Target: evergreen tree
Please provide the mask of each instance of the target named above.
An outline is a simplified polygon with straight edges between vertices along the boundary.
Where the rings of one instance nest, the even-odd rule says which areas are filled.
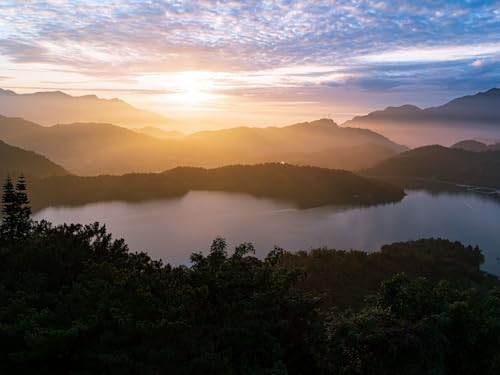
[[[15,189],[10,176],[8,176],[5,182],[3,187],[2,202],[2,219],[1,232],[2,236],[12,239],[15,237],[17,226],[17,222],[18,214],[20,210],[18,200]]]
[[[25,236],[29,230],[31,226],[31,208],[29,205],[29,201],[27,193],[26,182],[24,177],[25,176],[21,174],[17,181],[16,186],[16,197],[19,211],[18,214],[17,227],[17,231],[16,235],[20,238]]]
[[[31,209],[29,205],[29,200],[26,191],[26,183],[23,175],[21,175],[18,180],[15,187],[9,175],[3,187],[2,204],[2,222],[0,232],[3,237],[11,240],[15,240],[26,236],[31,227]]]

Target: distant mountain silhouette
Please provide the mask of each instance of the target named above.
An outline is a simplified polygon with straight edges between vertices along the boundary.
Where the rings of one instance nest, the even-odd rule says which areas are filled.
[[[0,140],[0,178],[3,180],[8,174],[14,179],[22,174],[28,178],[42,178],[52,176],[61,176],[68,175],[68,172],[58,165],[52,162],[43,156],[31,151],[27,151],[17,147],[11,146]]]
[[[18,94],[12,91],[0,89],[0,113],[7,116],[20,117],[46,126],[60,123],[83,122],[96,122],[113,123],[128,127],[132,127],[172,123],[172,121],[160,115],[142,110],[136,108],[119,99],[101,99],[94,95],[72,96],[59,91],[47,92],[39,92],[27,94]]]
[[[138,201],[181,196],[192,190],[225,191],[246,193],[259,197],[263,197],[292,202],[301,207],[311,207],[332,204],[368,205],[399,201],[405,196],[402,189],[380,181],[356,175],[350,172],[313,167],[303,167],[273,163],[248,166],[237,165],[211,169],[188,167],[180,167],[162,173],[142,174],[129,174],[121,176],[108,176],[86,177],[73,176],[49,178],[33,182],[30,186],[30,194],[35,209],[40,209],[46,206],[69,205],[79,205],[92,202],[113,200]]]
[[[406,123],[421,122],[440,123],[452,125],[459,123],[479,123],[500,126],[500,89],[494,88],[485,92],[481,92],[474,95],[466,96],[452,100],[442,106],[432,107],[424,109],[411,105],[405,105],[398,107],[389,107],[384,110],[372,112],[364,116],[358,116],[344,123],[343,125],[350,126],[375,123],[380,122],[397,122]]]
[[[375,143],[366,143],[358,145],[333,148],[315,152],[298,152],[284,153],[273,159],[276,161],[281,160],[291,164],[302,165],[311,165],[326,168],[337,169],[356,170],[364,168],[369,164],[373,165],[395,155],[397,153],[393,148]],[[257,162],[266,162],[266,156]]]
[[[395,177],[416,178],[460,184],[500,188],[500,151],[480,152],[475,152],[449,148],[437,145],[432,145],[411,150],[392,157],[362,172],[365,175],[372,176]]]
[[[160,128],[151,126],[146,126],[148,127],[137,128],[131,129],[139,133],[148,135],[156,138],[163,139],[168,139],[177,138],[185,136],[186,135],[178,131],[167,131]]]
[[[466,140],[458,142],[457,143],[451,146],[451,148],[459,149],[476,152],[495,151],[500,150],[500,143],[497,143],[489,145],[485,143],[475,140]]]
[[[302,123],[280,128],[237,128],[203,132],[167,139],[161,139],[109,124],[79,123],[43,127],[25,120],[0,116],[0,138],[11,144],[38,152],[49,157],[73,173],[85,175],[106,174],[121,174],[129,172],[154,172],[178,166],[186,166],[215,167],[233,164],[250,164],[266,162],[285,162],[334,168],[351,169],[366,168],[383,159],[406,149],[371,130],[359,129],[341,128],[331,120],[320,120],[309,123]]]
[[[379,131],[397,141],[412,145],[435,142],[443,143],[456,142],[458,138],[483,136],[500,135],[500,89],[494,88],[485,92],[481,92],[477,94],[454,99],[444,105],[422,109],[412,105],[405,105],[398,107],[389,107],[383,110],[372,112],[363,116],[357,116],[341,125],[345,126],[367,128]],[[455,129],[450,132],[450,128]]]

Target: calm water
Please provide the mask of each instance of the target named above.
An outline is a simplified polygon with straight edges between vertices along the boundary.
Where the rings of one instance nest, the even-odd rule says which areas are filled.
[[[431,237],[442,237],[481,247],[486,257],[485,270],[500,275],[500,201],[495,201],[479,195],[465,194],[448,194],[432,195],[424,191],[410,191],[401,203],[362,208],[326,206],[318,208],[299,210],[289,204],[266,199],[258,199],[244,194],[197,191],[177,199],[151,201],[140,203],[112,202],[90,204],[78,207],[47,208],[35,215],[36,219],[46,219],[54,223],[72,222],[87,223],[98,221],[105,223],[115,237],[124,237],[132,250],[148,252],[152,257],[176,264],[188,263],[190,254],[195,251],[206,251],[214,238],[218,236],[225,237],[231,247],[243,242],[251,242],[255,245],[258,255],[263,256],[276,245],[289,250],[307,249],[325,246],[343,249],[351,248],[374,251],[384,244],[399,241]]]

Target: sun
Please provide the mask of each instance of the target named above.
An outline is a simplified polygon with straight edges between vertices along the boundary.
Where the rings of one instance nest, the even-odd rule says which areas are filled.
[[[202,72],[183,72],[170,77],[170,84],[174,92],[167,95],[171,102],[187,107],[196,107],[205,105],[216,100],[222,96],[213,92],[214,88],[213,82]]]
[[[160,91],[162,93],[155,96],[155,102],[159,105],[171,105],[170,111],[203,111],[210,110],[213,104],[219,104],[225,95],[221,94],[215,78],[213,72],[201,71],[181,71],[179,72],[169,72],[154,74],[150,74],[138,77],[137,79],[143,89]]]

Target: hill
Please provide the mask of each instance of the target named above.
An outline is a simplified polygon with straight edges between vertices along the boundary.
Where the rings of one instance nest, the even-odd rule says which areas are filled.
[[[0,178],[3,180],[8,174],[15,178],[23,173],[26,177],[41,178],[52,176],[63,176],[69,174],[64,169],[43,156],[31,151],[27,151],[20,148],[11,146],[1,141],[0,142]]]
[[[251,166],[230,166],[213,169],[186,167],[173,169],[162,173],[148,174],[131,174],[120,176],[79,177],[75,176],[53,177],[31,182],[30,187],[30,196],[35,210],[50,205],[78,205],[92,202],[114,200],[137,201],[180,196],[191,190],[225,191],[246,193],[256,196],[292,202],[300,207],[310,207],[333,204],[367,205],[398,201],[403,198],[404,193],[401,189],[385,183],[356,175],[350,172],[312,167],[305,167],[277,164],[264,164]]]
[[[59,91],[47,92],[39,92],[27,94],[18,94],[13,91],[0,89],[0,112],[6,116],[21,117],[46,126],[58,123],[85,122],[98,122],[113,123],[129,127],[172,123],[172,121],[160,115],[138,109],[119,99],[101,99],[94,95],[72,96]]]
[[[155,172],[179,166],[190,165],[210,168],[234,164],[252,164],[266,162],[284,162],[343,169],[356,169],[370,167],[376,162],[401,151],[405,148],[374,132],[364,129],[341,128],[331,120],[321,120],[293,125],[281,128],[236,128],[195,133],[191,135],[162,139],[110,124],[78,123],[45,127],[20,119],[0,116],[0,139],[14,145],[42,153],[74,173],[84,175],[111,174],[120,174],[134,172]]]
[[[405,105],[398,107],[389,107],[383,110],[375,111],[363,116],[357,116],[341,125],[345,126],[367,128],[380,131],[399,142],[411,145],[419,145],[427,143],[436,143],[449,144],[468,137],[474,138],[481,136],[488,137],[500,135],[500,89],[494,88],[487,91],[454,99],[440,106],[422,109],[412,105]],[[450,133],[450,128],[455,129]]]
[[[451,146],[451,148],[461,149],[463,150],[476,152],[495,151],[500,150],[500,143],[488,144],[475,140],[466,140],[458,142]]]
[[[371,168],[363,171],[363,175],[374,176],[416,178],[452,183],[496,188],[500,188],[500,151],[480,152],[475,152],[443,147],[443,146],[434,145],[419,148],[402,153],[384,161]]]
[[[160,128],[151,126],[147,126],[147,127],[138,128],[134,128],[133,130],[139,133],[162,139],[169,139],[183,137],[184,135],[183,133],[176,131],[166,131]]]
[[[466,140],[455,143],[451,147],[451,148],[458,149],[475,152],[481,152],[488,151],[489,148],[487,144],[474,140]]]
[[[374,143],[367,143],[358,145],[334,148],[313,152],[294,152],[284,153],[275,156],[272,160],[281,161],[285,161],[290,164],[303,165],[309,165],[333,169],[344,169],[353,171],[361,169],[368,165],[373,165],[395,155],[395,150],[388,147]],[[263,157],[256,162],[263,163],[267,161],[268,157]]]

